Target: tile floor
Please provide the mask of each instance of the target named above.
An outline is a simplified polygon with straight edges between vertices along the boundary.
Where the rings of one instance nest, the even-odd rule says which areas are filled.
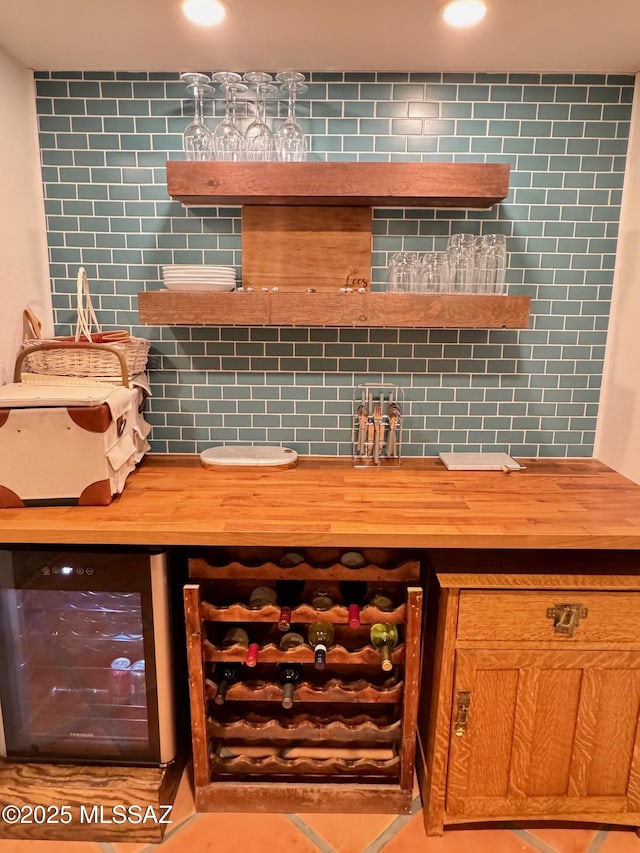
[[[302,814],[298,815],[195,813],[189,767],[182,778],[172,814],[172,822],[161,845],[31,841],[0,841],[0,853],[147,853],[158,850],[162,853],[269,853],[537,853],[640,853],[640,838],[631,830],[622,830],[596,826],[542,827],[503,825],[447,830],[443,837],[427,837],[424,831],[419,794],[417,788],[411,815],[386,815]]]

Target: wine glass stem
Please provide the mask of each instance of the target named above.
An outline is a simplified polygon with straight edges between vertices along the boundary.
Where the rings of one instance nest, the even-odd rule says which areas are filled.
[[[295,121],[295,93],[292,89],[289,93],[288,106],[288,121],[293,122]]]
[[[256,121],[261,124],[266,124],[266,102],[264,97],[262,93],[258,92],[256,96]]]
[[[194,87],[194,96],[195,110],[194,114],[195,122],[202,125],[204,123],[203,119],[204,107],[204,94],[198,87]]]

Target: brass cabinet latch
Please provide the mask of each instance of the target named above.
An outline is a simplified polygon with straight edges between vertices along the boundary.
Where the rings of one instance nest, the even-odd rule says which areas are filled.
[[[470,691],[462,691],[458,693],[456,700],[457,716],[454,726],[454,734],[457,736],[463,736],[466,731],[468,723],[468,716],[470,704]]]
[[[587,618],[589,609],[579,604],[558,604],[547,609],[547,618],[554,619],[554,630],[556,634],[562,634],[568,636],[572,636],[575,628],[578,627],[580,619]]]

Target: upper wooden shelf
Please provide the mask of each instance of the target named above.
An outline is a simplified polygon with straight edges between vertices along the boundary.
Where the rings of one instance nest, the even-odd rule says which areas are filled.
[[[529,319],[530,298],[525,296],[434,294],[359,293],[251,292],[183,292],[163,290],[139,292],[139,315],[142,323],[163,325],[170,324],[233,326],[316,326],[474,328],[527,328]]]
[[[167,161],[168,195],[186,205],[197,206],[240,205],[338,205],[361,206],[489,208],[507,196],[509,191],[509,163],[412,163],[312,162],[290,163],[271,162]]]

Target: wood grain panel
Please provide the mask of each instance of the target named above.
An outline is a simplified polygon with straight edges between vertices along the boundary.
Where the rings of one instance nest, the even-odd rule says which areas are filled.
[[[146,768],[13,762],[0,758],[0,804],[12,804],[20,807],[51,806],[50,821],[45,825],[34,820],[12,824],[0,820],[0,840],[24,840],[69,841],[134,842],[139,844],[160,843],[169,824],[154,823],[151,819],[143,822],[123,821],[115,815],[115,822],[110,821],[114,805],[139,806],[143,811],[149,806],[154,807],[156,815],[161,816],[159,806],[173,803],[186,758],[181,756],[165,768]],[[54,809],[68,806],[72,817],[70,824]]]
[[[294,784],[287,782],[267,782],[257,783],[233,781],[229,782],[219,781],[195,792],[196,810],[204,812],[246,812],[269,813],[323,812],[339,810],[343,813],[409,814],[413,797],[412,791],[404,791],[394,784],[373,784],[361,783],[351,786],[327,783],[321,784],[304,783],[298,780]]]
[[[457,590],[444,590],[440,596],[433,664],[433,683],[430,695],[424,692],[421,697],[420,717],[418,727],[422,753],[424,760],[421,765],[421,791],[423,796],[425,829],[429,835],[442,835],[444,819],[451,721],[455,639],[459,594]]]
[[[515,641],[556,641],[560,644],[569,645],[573,642],[637,642],[640,638],[640,592],[596,592],[561,590],[546,592],[493,590],[489,591],[463,590],[461,594],[457,637],[461,640]],[[572,636],[555,633],[553,619],[547,617],[547,609],[562,604],[580,604],[588,609],[587,617],[581,618]]]
[[[193,749],[193,758],[194,780],[197,787],[205,786],[209,781],[209,754],[206,715],[205,685],[200,613],[200,590],[198,584],[185,584],[184,591],[185,622],[187,645],[187,656],[189,676],[189,689],[191,713],[191,730]]]
[[[588,782],[591,760],[596,744],[598,734],[597,729],[597,715],[601,690],[601,671],[597,670],[583,671],[579,705],[577,712],[574,737],[573,751],[567,795],[572,798],[588,796]]]
[[[530,297],[462,294],[339,293],[336,285],[333,293],[193,292],[181,292],[166,290],[139,292],[138,298],[141,323],[163,325],[269,326],[340,327],[457,328],[524,328],[528,326]],[[258,278],[257,287],[266,286],[264,280]]]
[[[242,287],[278,287],[282,291],[304,292],[308,287],[337,294],[341,287],[369,287],[371,279],[371,210],[365,207],[265,206],[246,206],[242,212]]]
[[[450,472],[436,459],[406,459],[401,466],[378,471],[353,468],[350,459],[302,458],[295,469],[271,472],[210,472],[200,466],[197,456],[148,456],[129,477],[123,494],[106,507],[45,507],[0,510],[0,541],[26,543],[228,545],[295,547],[400,548],[474,548],[621,549],[640,548],[640,487],[596,461],[527,460],[527,470],[507,476],[499,472]],[[629,565],[637,561],[637,554],[627,554]]]
[[[534,698],[537,692],[540,674],[538,670],[532,669],[520,669],[518,680],[518,690],[515,702],[517,713],[515,717],[513,729],[513,745],[510,770],[508,795],[509,801],[528,796],[528,787],[530,760],[536,716],[536,706]]]
[[[507,547],[490,551],[471,548],[431,549],[429,553],[429,562],[441,580],[441,586],[472,588],[504,588],[557,589],[563,587],[567,589],[591,588],[596,589],[640,589],[640,554],[631,552],[603,553],[596,550],[544,550],[538,549],[516,550]],[[575,509],[571,502],[567,508],[571,513]],[[600,487],[594,481],[593,489],[598,492]],[[563,460],[563,464],[572,465],[568,460]]]
[[[587,794],[593,796],[624,796],[627,792],[640,716],[640,654],[634,669],[621,669],[601,670],[591,675],[597,679],[598,700],[594,705],[595,727],[597,734],[591,749],[587,787]]]
[[[400,786],[403,790],[411,791],[413,787],[417,729],[418,707],[420,692],[420,664],[422,644],[422,614],[423,592],[420,587],[408,587],[407,592],[407,611],[405,635],[405,647],[404,679],[405,687],[403,697],[402,720],[402,742],[401,753]]]
[[[450,765],[448,781],[447,812],[454,814],[459,810],[464,811],[464,803],[467,797],[480,796],[507,796],[518,682],[518,670],[496,670],[476,668],[473,653],[462,653],[457,655],[454,695],[453,720],[457,716],[456,699],[460,692],[470,690],[469,722],[466,734],[458,737],[454,735],[451,742]]]
[[[532,797],[551,796],[567,796],[569,786],[569,778],[573,749],[574,734],[579,703],[582,671],[578,669],[541,668],[536,691],[528,700],[534,703],[535,715],[528,766],[527,795]]]
[[[456,573],[438,572],[437,576],[442,587],[450,588],[480,589],[485,588],[514,588],[538,590],[545,589],[572,591],[589,590],[619,591],[640,589],[640,576],[631,574],[602,574],[594,575],[578,574],[574,575],[566,574],[514,575],[510,573]],[[599,556],[598,565],[592,570],[601,573],[611,569],[619,557],[625,558],[627,571],[636,572],[638,556],[629,559],[630,555],[608,552]],[[566,561],[565,571],[569,568],[575,553],[559,552],[556,558],[561,566]],[[588,571],[588,567],[580,567],[579,572]]]
[[[628,808],[634,811],[640,811],[640,716],[638,719],[634,743],[633,742],[631,765],[629,773],[627,794]],[[640,827],[640,824],[636,824],[636,828]]]
[[[401,207],[405,206],[487,208],[506,197],[509,191],[509,164],[499,163],[372,163],[348,162],[252,163],[168,161],[166,169],[169,196],[186,204],[201,206],[213,205],[284,204],[340,204]]]
[[[582,814],[610,811],[608,821],[628,821],[627,813],[637,810],[638,750],[638,710],[640,703],[640,656],[639,652],[511,651],[458,652],[455,691],[471,684],[470,724],[467,732],[460,738],[452,738],[445,821],[454,822],[470,817],[506,820],[509,816],[550,818]],[[491,780],[501,773],[506,751],[495,731],[497,724],[482,714],[478,724],[478,709],[485,705],[499,717],[509,716],[511,704],[515,710],[508,794],[500,794],[497,786],[491,791]],[[511,672],[520,672],[517,694],[506,695],[498,685],[500,677],[507,678]],[[480,685],[492,669],[496,673],[494,684],[497,701],[491,707]],[[628,710],[621,713],[619,703],[623,698],[625,681],[632,684]]]
[[[633,827],[640,825],[640,811],[631,812],[627,808],[626,798],[605,797],[582,799],[574,799],[566,797],[543,797],[539,798],[524,798],[511,800],[506,804],[499,798],[469,798],[466,804],[468,812],[464,815],[445,814],[445,823],[456,824],[484,821],[536,821],[573,822],[617,824]]]

